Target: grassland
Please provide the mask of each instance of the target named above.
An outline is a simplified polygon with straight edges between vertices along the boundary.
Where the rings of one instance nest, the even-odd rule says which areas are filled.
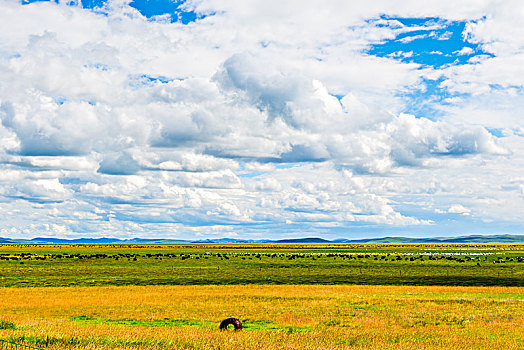
[[[514,244],[428,244],[314,244],[310,245],[278,244],[184,244],[176,245],[0,245],[0,339],[53,349],[524,349],[524,245]],[[218,323],[227,316],[245,319],[243,332],[218,331]]]
[[[83,286],[106,285],[181,285],[210,284],[365,284],[388,285],[451,285],[474,286],[524,286],[524,245],[514,244],[487,245],[483,244],[465,245],[461,244],[429,245],[406,244],[402,245],[374,244],[362,244],[298,245],[284,244],[276,245],[203,244],[193,245],[0,245],[0,286]]]
[[[517,349],[522,349],[524,342],[524,313],[522,288],[508,287],[432,287],[410,286],[331,286],[309,285],[283,286],[260,285],[256,286],[160,286],[0,288],[0,314],[15,324],[17,329],[0,330],[0,338],[33,344],[51,349],[252,349]],[[243,332],[218,331],[220,319],[231,315],[245,319]]]

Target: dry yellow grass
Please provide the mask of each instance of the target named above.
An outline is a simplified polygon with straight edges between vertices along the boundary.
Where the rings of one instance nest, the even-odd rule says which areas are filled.
[[[18,328],[0,330],[0,339],[7,339],[42,345],[48,340],[50,349],[318,349],[524,349],[524,288],[498,287],[424,287],[402,286],[316,286],[307,285],[287,286],[248,285],[244,286],[144,286],[41,288],[0,288],[0,319],[14,322]],[[232,316],[247,320],[243,332],[218,331],[218,325],[221,320]]]

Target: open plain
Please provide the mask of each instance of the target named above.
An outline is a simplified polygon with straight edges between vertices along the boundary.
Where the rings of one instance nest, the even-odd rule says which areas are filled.
[[[247,244],[188,244],[179,245],[3,245],[0,249],[0,339],[51,349],[391,349],[520,349],[524,346],[524,246],[516,244],[432,245],[351,244],[273,245]],[[245,327],[241,332],[219,331],[218,324],[226,317],[239,317]]]

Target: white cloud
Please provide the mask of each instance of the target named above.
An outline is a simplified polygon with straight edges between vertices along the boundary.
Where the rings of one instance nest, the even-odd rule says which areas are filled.
[[[189,25],[146,19],[124,1],[109,1],[104,15],[66,4],[39,2],[23,6],[13,0],[0,3],[0,21],[7,30],[0,32],[0,158],[0,214],[2,232],[43,232],[51,234],[154,235],[170,232],[181,237],[193,236],[198,229],[204,234],[233,234],[237,228],[241,235],[274,234],[297,229],[328,234],[331,228],[373,224],[377,227],[432,226],[432,214],[460,214],[494,219],[479,203],[487,199],[496,213],[508,202],[516,209],[522,202],[522,184],[504,180],[497,167],[505,166],[507,174],[519,174],[522,142],[520,107],[522,98],[522,35],[508,35],[508,26],[519,31],[518,1],[493,9],[493,1],[432,2],[407,1],[399,4],[388,1],[327,3],[318,5],[300,2],[210,1],[187,2],[186,7],[212,15]],[[469,21],[464,38],[493,54],[470,64],[436,70],[395,61],[395,57],[375,57],[365,53],[367,47],[415,29],[380,17],[385,14]],[[447,114],[440,119],[402,113],[406,104],[401,94],[427,77],[444,79],[440,86],[452,94],[439,109]],[[496,138],[486,128],[504,128],[505,138]],[[417,29],[429,32],[443,26],[437,22]],[[507,216],[520,225],[516,211]],[[256,223],[260,229],[234,224]],[[457,55],[472,53],[463,48]],[[494,189],[492,183],[504,183]]]
[[[470,47],[465,46],[460,50],[455,51],[454,54],[461,55],[469,55],[473,53],[475,51]]]
[[[460,204],[454,204],[446,211],[449,213],[465,215],[470,215],[470,210],[466,208]]]
[[[419,39],[423,39],[428,37],[430,35],[428,34],[420,34],[422,35],[407,36],[400,39],[398,39],[398,41],[405,44]]]
[[[180,173],[174,176],[173,182],[179,185],[186,187],[197,187],[220,188],[240,188],[241,184],[239,179],[233,171],[228,169],[226,170],[216,171],[212,172],[200,173]]]

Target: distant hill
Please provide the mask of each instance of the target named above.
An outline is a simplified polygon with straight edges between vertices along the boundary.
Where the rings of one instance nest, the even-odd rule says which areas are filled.
[[[420,243],[418,244],[425,243],[524,243],[524,235],[491,235],[487,236],[479,235],[468,235],[470,236],[448,237],[415,238],[401,237],[390,237],[367,239],[354,240],[342,239],[335,240],[334,242],[347,243]]]
[[[279,243],[333,243],[333,241],[326,240],[321,238],[300,238],[298,239],[285,239],[272,241],[270,242]]]
[[[272,240],[248,240],[228,238],[198,240],[194,241],[169,239],[144,239],[140,238],[126,239],[109,238],[105,237],[99,238],[89,238],[67,239],[44,237],[39,237],[31,239],[15,239],[0,237],[0,244],[105,244],[111,243],[132,244],[157,244],[180,243],[284,243],[293,243],[297,244],[312,243],[397,243],[416,243],[420,244],[425,243],[524,243],[524,235],[491,235],[487,236],[479,235],[468,235],[470,236],[448,237],[414,238],[404,237],[389,237],[351,240],[353,239],[344,239],[328,240],[321,238],[308,237],[304,238]]]
[[[36,243],[52,243],[56,244],[61,243],[83,243],[87,244],[102,243],[113,243],[116,241],[121,241],[121,240],[109,238],[82,238],[69,240],[65,239],[55,238],[49,238],[40,237],[32,239],[31,238],[31,242]]]
[[[264,241],[247,240],[239,239],[225,238],[221,238],[219,239],[209,239],[193,241],[190,241],[190,243],[247,243],[266,242]]]
[[[189,241],[180,240],[164,239],[143,239],[137,238],[124,240],[115,238],[108,238],[104,237],[100,238],[86,238],[70,239],[52,238],[42,237],[38,237],[28,240],[9,240],[12,242],[4,242],[7,243],[21,243],[44,244],[102,244],[115,243],[138,244],[144,244],[167,243],[188,243]],[[2,237],[0,239],[0,243],[4,243],[1,241]]]

